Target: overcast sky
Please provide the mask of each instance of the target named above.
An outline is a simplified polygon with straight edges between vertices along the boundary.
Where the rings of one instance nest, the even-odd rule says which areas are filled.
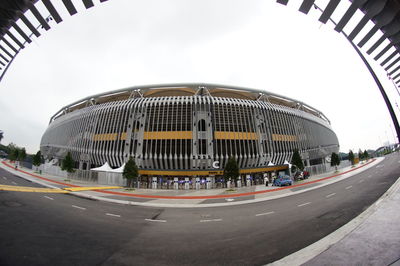
[[[45,31],[18,55],[0,85],[0,129],[4,131],[3,144],[13,143],[27,148],[27,152],[34,153],[39,149],[40,140],[48,124],[50,117],[63,106],[90,95],[136,85],[164,83],[205,82],[248,87],[278,93],[304,102],[323,112],[330,119],[331,124],[339,139],[341,151],[376,148],[388,141],[394,142],[394,131],[387,109],[376,85],[361,60],[346,40],[328,25],[322,25],[318,22],[319,12],[313,9],[308,16],[297,11],[300,1],[293,1],[286,7],[269,0],[204,0],[200,1],[178,0],[149,0],[143,1],[111,0],[101,4],[97,0],[93,9],[85,10],[81,1],[74,1],[79,13],[70,17],[63,6],[58,6],[64,21],[58,25],[52,20],[51,30]],[[380,68],[375,68],[393,102],[395,110],[399,116],[397,91]],[[334,15],[338,19],[348,3],[342,3]],[[362,16],[358,13],[348,26],[355,25]],[[356,38],[356,43],[371,26],[372,24]],[[326,1],[317,1],[324,7]]]

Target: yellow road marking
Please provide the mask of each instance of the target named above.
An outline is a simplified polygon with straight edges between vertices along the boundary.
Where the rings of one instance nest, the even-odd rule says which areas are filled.
[[[0,190],[7,191],[27,192],[49,193],[68,193],[68,191],[60,190],[62,189],[43,188],[28,187],[20,186],[14,186],[4,185],[0,185]]]
[[[113,189],[118,189],[123,187],[115,186],[111,186],[107,187],[67,187],[62,189],[73,192],[80,191],[96,190]]]

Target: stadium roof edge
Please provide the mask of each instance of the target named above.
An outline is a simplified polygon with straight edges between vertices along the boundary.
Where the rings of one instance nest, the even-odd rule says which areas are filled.
[[[221,93],[221,89],[226,94],[232,93],[232,96],[225,96],[225,97],[238,98],[234,92],[247,93],[248,99],[253,100],[258,100],[258,96],[262,95],[266,96],[268,102],[268,97],[272,98],[274,97],[279,98],[294,104],[291,108],[295,108],[295,106],[304,107],[303,110],[312,114],[330,123],[329,119],[319,110],[301,101],[275,93],[263,90],[251,89],[251,88],[227,85],[208,83],[171,83],[167,84],[157,84],[133,86],[92,95],[76,101],[63,107],[51,117],[50,122],[51,122],[65,113],[86,107],[88,103],[92,101],[96,102],[100,98],[108,96],[120,95],[124,93],[130,93],[137,91],[145,98],[150,97],[161,97],[154,94],[147,95],[145,94],[151,90],[162,90],[164,93],[170,89],[174,91],[187,88],[193,89],[192,95],[194,96],[198,90],[205,88],[210,91],[212,97],[222,97],[224,96],[214,96],[212,90],[219,90],[215,93]],[[277,102],[273,102],[279,105],[288,107],[290,106]],[[112,99],[101,103],[115,101],[116,99]],[[125,95],[124,99],[132,98],[133,97]],[[178,96],[171,93],[170,95],[161,95],[164,96]]]

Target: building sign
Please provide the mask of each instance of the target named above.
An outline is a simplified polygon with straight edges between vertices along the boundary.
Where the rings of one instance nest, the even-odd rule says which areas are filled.
[[[213,168],[215,169],[219,169],[219,161],[214,161],[212,164]]]

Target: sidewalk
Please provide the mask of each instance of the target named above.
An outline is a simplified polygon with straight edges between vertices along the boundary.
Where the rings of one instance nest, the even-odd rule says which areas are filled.
[[[87,191],[71,192],[72,194],[83,197],[99,200],[124,204],[157,207],[216,207],[230,205],[236,205],[262,201],[284,197],[300,193],[336,182],[342,180],[367,169],[379,163],[384,158],[377,158],[364,164],[360,164],[353,168],[349,167],[341,168],[337,174],[332,172],[314,176],[308,179],[295,182],[294,185],[286,187],[276,187],[261,185],[247,187],[235,188],[232,192],[225,189],[177,190],[155,189],[130,189],[124,188],[112,189],[108,189],[107,186],[78,180],[74,180],[47,174],[38,174],[33,172],[33,170],[24,168],[16,170],[10,163],[4,161],[0,163],[0,167],[21,177],[50,188],[58,188],[63,189],[71,187],[82,189],[81,187],[89,189]]]
[[[304,264],[309,266],[326,265],[330,264],[334,261],[336,265],[400,265],[400,214],[399,210],[400,202],[400,184],[399,179],[391,191],[388,191],[383,199],[372,205],[370,210],[364,214],[368,217],[350,233],[334,245],[313,259]]]
[[[307,247],[269,265],[275,266],[304,265],[309,266],[332,265],[344,265],[348,266],[369,265],[383,265],[400,266],[400,214],[399,210],[400,202],[400,177],[393,186],[376,202],[354,219],[329,235]]]

